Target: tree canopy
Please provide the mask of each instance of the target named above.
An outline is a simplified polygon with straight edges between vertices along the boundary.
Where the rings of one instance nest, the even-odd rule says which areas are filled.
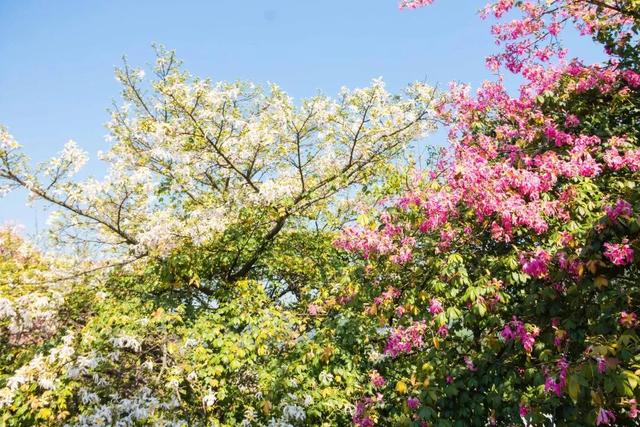
[[[640,197],[637,186],[640,171],[638,39],[640,3],[634,0],[495,0],[480,13],[496,22],[491,30],[502,50],[486,60],[491,71],[511,73],[523,83],[515,94],[505,88],[502,75],[472,91],[457,83],[442,92],[417,81],[399,95],[389,94],[380,79],[369,87],[295,101],[277,86],[260,87],[247,82],[214,82],[187,74],[173,52],[158,47],[155,68],[146,71],[125,64],[115,73],[122,86],[122,102],[113,107],[108,125],[112,146],[102,157],[110,169],[103,179],[76,177],[88,155],[70,141],[56,158],[34,166],[5,128],[0,131],[0,189],[22,188],[56,209],[50,220],[48,251],[26,241],[14,227],[0,229],[0,419],[3,425],[273,425],[409,425],[420,426],[513,425],[637,425],[640,374],[639,303]],[[604,47],[606,61],[590,65],[569,57],[559,40],[568,24]],[[411,148],[439,126],[449,129],[450,148],[429,151],[425,163],[414,161]],[[406,10],[429,5],[433,0],[401,2]]]

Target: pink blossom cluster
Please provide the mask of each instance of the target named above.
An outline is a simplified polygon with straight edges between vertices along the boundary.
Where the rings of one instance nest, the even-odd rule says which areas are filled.
[[[424,334],[427,328],[425,322],[416,322],[407,327],[399,327],[394,329],[391,333],[386,345],[385,352],[395,358],[396,357],[403,353],[409,353],[413,350],[423,347],[424,343]]]
[[[599,357],[597,358],[596,359],[596,363],[598,372],[601,374],[605,373],[607,368],[607,358],[605,357]]]
[[[580,272],[584,266],[584,263],[576,256],[569,256],[563,251],[559,251],[556,255],[557,262],[560,269],[567,272],[572,278],[576,279],[580,276]]]
[[[616,265],[621,266],[627,265],[632,263],[634,258],[634,252],[632,248],[628,245],[628,239],[623,239],[621,243],[604,243],[604,247],[605,249],[604,254],[612,263]]]
[[[449,101],[441,113],[442,119],[449,124],[452,147],[449,160],[440,162],[434,174],[401,197],[395,205],[402,210],[418,209],[422,217],[417,229],[423,233],[437,232],[438,251],[447,251],[456,233],[449,231],[464,212],[471,212],[479,225],[489,221],[491,234],[495,240],[510,242],[518,226],[540,234],[547,232],[551,218],[566,223],[570,218],[568,206],[572,201],[572,189],[565,179],[599,176],[606,169],[618,169],[625,166],[632,170],[640,167],[640,150],[627,149],[624,155],[619,154],[618,148],[625,143],[622,137],[604,144],[598,136],[580,133],[576,126],[580,120],[567,113],[559,120],[545,115],[537,101],[538,95],[561,84],[561,77],[570,75],[576,90],[596,89],[606,91],[625,84],[617,68],[586,67],[575,61],[547,73],[530,73],[531,80],[523,85],[518,97],[511,97],[500,81],[484,83],[472,97],[464,87],[453,85],[449,93]],[[347,229],[336,242],[337,247],[363,254],[367,258],[373,253],[390,256],[394,262],[403,263],[410,260],[415,246],[415,238],[409,236],[408,224],[394,224],[382,217],[380,230]],[[499,121],[494,136],[478,133],[476,128],[478,117],[492,117]],[[526,146],[539,144],[542,139],[548,141],[548,149],[531,153]],[[564,126],[568,119],[571,127]],[[610,148],[602,154],[606,145]]]
[[[334,242],[335,247],[351,252],[357,252],[362,254],[366,260],[373,254],[382,255],[390,255],[393,262],[400,264],[406,263],[411,260],[412,250],[416,242],[415,238],[405,234],[408,227],[400,224],[394,224],[390,215],[386,212],[380,216],[382,226],[380,230],[376,230],[355,226],[345,228],[341,235]]]
[[[411,410],[415,410],[419,408],[421,403],[419,398],[418,398],[414,396],[407,399],[407,405]]]
[[[515,340],[520,342],[527,353],[531,352],[535,343],[535,339],[539,334],[539,328],[534,327],[529,331],[523,322],[519,320],[514,316],[513,320],[506,324],[501,332],[501,335],[506,341]]]
[[[521,254],[520,258],[520,262],[522,267],[522,271],[527,274],[535,278],[542,278],[547,276],[549,271],[549,263],[551,260],[551,256],[544,250],[539,250],[532,255],[528,256]]]
[[[437,333],[441,338],[446,338],[449,332],[449,329],[447,325],[445,323],[438,328]]]
[[[356,426],[363,427],[373,427],[375,424],[374,419],[370,415],[370,410],[378,404],[383,403],[383,395],[379,393],[374,396],[365,397],[356,403],[354,412],[352,416],[352,421]]]
[[[469,371],[474,372],[478,370],[473,361],[470,357],[465,355],[463,358],[465,365]]]
[[[492,27],[492,32],[498,43],[504,46],[502,53],[488,58],[487,63],[490,68],[495,69],[502,65],[511,71],[517,73],[527,66],[548,62],[553,58],[563,59],[567,53],[557,40],[566,22],[572,22],[583,35],[591,35],[603,30],[614,30],[621,38],[625,37],[626,29],[633,26],[633,20],[621,13],[614,7],[599,7],[607,2],[577,2],[566,0],[546,1],[542,0],[517,2],[513,0],[495,0],[485,7],[481,15],[486,18],[490,15],[499,19],[516,8],[520,13],[520,17],[506,22],[499,22]]]
[[[611,221],[615,222],[619,216],[628,217],[633,216],[633,210],[632,205],[628,202],[622,199],[618,199],[614,206],[606,206],[604,209],[606,214]]]
[[[605,152],[604,159],[608,167],[615,171],[625,167],[634,172],[640,170],[640,150],[635,149],[627,150],[622,156],[619,152],[617,148],[611,148]]]
[[[602,408],[600,408],[596,417],[596,425],[611,425],[615,422],[616,418],[614,413],[610,410]]]
[[[441,302],[437,299],[433,298],[430,302],[429,310],[430,314],[435,315],[442,313],[444,311]]]
[[[425,6],[432,4],[434,0],[402,0],[400,3],[400,8],[402,9],[407,8],[409,9],[413,9]]]
[[[546,392],[553,391],[559,398],[562,394],[563,390],[566,385],[567,379],[567,374],[569,365],[566,359],[563,357],[556,362],[556,367],[558,371],[558,374],[556,378],[552,378],[546,370],[545,373],[545,382],[544,387]]]
[[[638,416],[639,411],[637,406],[637,402],[636,399],[631,399],[628,401],[629,407],[628,413],[629,418],[636,419]]]
[[[619,317],[619,321],[620,325],[626,328],[632,328],[637,326],[638,324],[638,318],[636,313],[632,312],[622,311]]]
[[[401,291],[391,285],[387,290],[383,291],[380,295],[374,298],[374,302],[376,305],[380,305],[386,302],[390,302],[397,298],[401,295]]]
[[[378,370],[374,370],[369,374],[371,384],[376,388],[380,388],[384,386],[386,382],[383,376],[379,374]]]

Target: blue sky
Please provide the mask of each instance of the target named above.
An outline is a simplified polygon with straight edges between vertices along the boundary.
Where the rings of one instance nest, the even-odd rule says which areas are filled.
[[[399,11],[396,0],[256,0],[160,1],[132,0],[90,1],[0,0],[0,123],[5,124],[35,162],[55,154],[67,140],[73,139],[94,158],[87,166],[88,173],[100,175],[103,169],[95,159],[97,150],[107,150],[104,123],[109,119],[106,110],[118,96],[119,88],[112,72],[125,54],[132,65],[146,65],[153,60],[152,43],[160,43],[174,50],[193,74],[218,80],[251,80],[258,83],[275,82],[295,98],[310,96],[320,91],[329,95],[335,94],[341,86],[364,86],[373,78],[382,76],[391,90],[397,91],[410,81],[421,80],[444,86],[453,79],[476,85],[491,76],[484,67],[484,57],[496,49],[489,33],[489,23],[480,21],[476,13],[485,1],[467,0],[439,0],[431,7],[413,11]],[[41,225],[45,216],[41,211],[25,207],[25,194],[16,192],[0,200],[0,223],[13,219],[33,231],[36,217]],[[593,61],[598,57],[598,48],[571,35],[567,41],[574,54]],[[433,137],[433,143],[443,144],[441,132]]]

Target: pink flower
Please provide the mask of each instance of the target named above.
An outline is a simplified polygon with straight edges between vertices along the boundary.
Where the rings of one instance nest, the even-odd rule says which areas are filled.
[[[595,360],[597,360],[597,366],[598,372],[602,374],[603,373],[606,371],[607,365],[607,361],[605,357],[599,357]]]
[[[402,9],[406,8],[413,9],[426,6],[432,4],[434,0],[402,0],[400,4],[400,8]]]
[[[628,83],[630,87],[635,88],[636,88],[640,87],[640,74],[639,74],[632,70],[625,70],[621,73],[623,78],[627,83]]]
[[[521,404],[519,406],[519,415],[522,417],[526,417],[530,411],[529,407],[527,405]]]
[[[623,239],[621,243],[617,244],[611,243],[604,243],[605,250],[604,254],[612,263],[616,265],[621,266],[629,264],[633,262],[634,255],[634,251],[629,245],[627,239]]]
[[[628,401],[629,405],[629,407],[628,416],[633,419],[637,418],[638,414],[638,411],[636,399],[632,399]]]
[[[378,296],[374,298],[374,302],[376,305],[380,305],[393,300],[393,299],[398,298],[401,294],[400,290],[397,289],[392,286],[390,286]]]
[[[535,343],[535,338],[539,335],[540,329],[532,326],[531,331],[528,331],[523,322],[514,317],[512,321],[506,324],[502,330],[501,335],[506,341],[515,340],[520,341],[527,353],[531,352]]]
[[[385,353],[389,354],[394,358],[403,353],[409,353],[416,348],[420,348],[424,345],[423,336],[426,329],[426,326],[424,322],[417,322],[405,328],[400,327],[393,330],[387,342]]]
[[[548,275],[548,265],[552,257],[544,250],[539,250],[532,256],[527,257],[523,255],[520,256],[520,262],[522,266],[522,271],[527,274],[535,278],[542,278]]]
[[[442,338],[446,338],[446,337],[448,334],[448,329],[447,325],[443,325],[439,327],[437,331],[438,335]]]
[[[576,115],[572,114],[567,114],[565,117],[565,127],[574,127],[580,124],[580,120],[579,119]]]
[[[570,244],[574,239],[572,235],[568,232],[561,232],[560,235],[560,243],[564,246],[566,246]]]
[[[476,368],[472,360],[469,356],[464,356],[464,361],[466,366],[469,371],[473,372],[477,371],[477,366]]]
[[[559,329],[558,331],[557,329],[554,335],[554,345],[559,348],[560,348],[567,337],[567,332],[563,330]]]
[[[495,72],[496,70],[497,72],[500,67],[500,59],[495,55],[490,55],[492,56],[488,56],[485,60],[485,64],[488,69]]]
[[[636,313],[632,312],[621,311],[620,315],[619,322],[621,326],[628,328],[632,328],[636,326],[637,324],[637,317]]]
[[[617,149],[612,148],[605,151],[604,158],[605,162],[610,169],[615,170],[620,169],[625,166],[625,160],[619,153]]]
[[[308,313],[312,316],[316,316],[322,312],[322,308],[319,306],[315,304],[309,304],[307,308]]]
[[[443,312],[443,308],[440,302],[436,299],[431,299],[429,308],[429,312],[433,315],[436,315]]]
[[[615,416],[613,412],[609,410],[605,410],[604,408],[600,408],[596,418],[596,425],[611,425],[611,423],[615,422],[616,417]]]
[[[624,200],[618,199],[616,203],[613,207],[607,205],[604,209],[608,217],[611,221],[615,222],[619,216],[631,217],[633,214],[633,209],[631,204]]]
[[[407,404],[410,409],[414,410],[418,409],[421,403],[420,400],[416,397],[411,397],[407,399]]]
[[[545,381],[544,388],[546,392],[553,391],[559,398],[562,394],[562,391],[566,384],[567,378],[567,373],[569,366],[568,361],[563,357],[557,361],[556,366],[558,370],[558,374],[557,378],[554,378],[549,375],[547,369],[544,369]]]
[[[360,427],[372,427],[376,424],[370,416],[369,417],[370,408],[383,401],[383,396],[379,392],[376,396],[372,396],[363,398],[356,403],[354,412],[352,418],[352,422],[356,425]]]
[[[370,380],[372,384],[375,388],[379,388],[383,387],[386,382],[384,378],[379,374],[377,370],[373,370],[370,374]]]

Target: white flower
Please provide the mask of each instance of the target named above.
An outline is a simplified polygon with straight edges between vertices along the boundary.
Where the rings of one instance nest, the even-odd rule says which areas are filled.
[[[319,378],[322,384],[325,385],[330,385],[333,380],[333,375],[330,373],[326,371],[322,371],[319,375]]]
[[[210,391],[208,394],[203,397],[202,401],[205,406],[206,407],[210,407],[214,405],[217,400],[217,396],[215,392]]]
[[[257,416],[255,409],[252,407],[248,407],[245,409],[243,423],[245,423],[245,425],[250,425],[251,423],[252,422],[256,420]]]
[[[303,408],[297,405],[286,405],[283,409],[283,416],[290,420],[296,421],[300,421],[304,420],[306,416],[305,412]]]
[[[50,373],[45,376],[43,376],[38,379],[38,385],[42,388],[46,390],[50,390],[54,388],[55,384],[55,378],[52,377]]]
[[[309,406],[313,404],[314,402],[313,398],[308,394],[305,394],[304,399],[304,406]]]
[[[8,318],[15,317],[16,313],[13,307],[13,304],[8,299],[4,298],[0,298],[0,319],[4,318]]]
[[[120,348],[124,348],[129,349],[135,352],[139,352],[141,349],[141,343],[135,338],[131,336],[126,335],[122,335],[122,336],[114,338],[111,340],[114,346]]]

